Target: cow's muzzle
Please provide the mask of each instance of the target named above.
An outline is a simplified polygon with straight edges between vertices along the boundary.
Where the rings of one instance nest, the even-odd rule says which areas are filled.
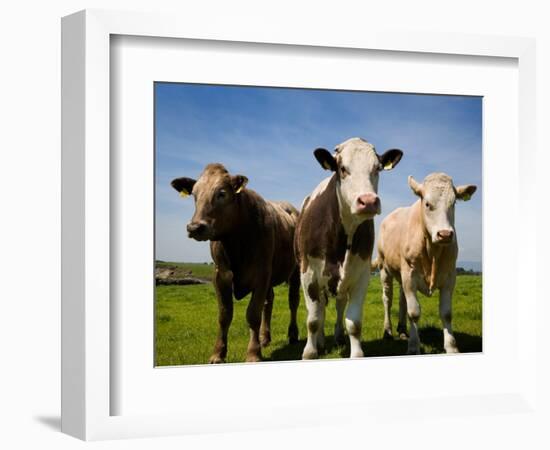
[[[210,232],[210,228],[207,223],[203,221],[197,222],[190,222],[187,227],[188,236],[198,241],[203,241],[209,239]]]
[[[448,244],[452,242],[453,240],[454,235],[454,231],[452,230],[439,230],[436,234],[436,239],[435,243],[442,244]]]
[[[377,194],[373,193],[368,193],[359,196],[356,201],[356,214],[362,214],[375,215],[380,214],[381,210],[381,203],[379,198]]]

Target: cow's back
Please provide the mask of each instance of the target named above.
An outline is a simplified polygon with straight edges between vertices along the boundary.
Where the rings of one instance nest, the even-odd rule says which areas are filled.
[[[239,227],[219,241],[211,241],[211,253],[215,264],[221,264],[232,272],[234,294],[237,299],[242,298],[254,290],[258,279],[262,278],[267,270],[272,274],[272,286],[287,281],[296,264],[293,248],[293,241],[298,211],[290,204],[286,202],[272,202],[264,200],[261,196],[252,190],[246,189],[241,193],[242,203],[241,221]]]
[[[275,285],[287,281],[296,264],[293,242],[299,214],[298,210],[291,203],[280,201],[267,201],[266,204],[267,213],[272,216],[272,224],[274,236],[274,248],[272,266],[272,283]]]

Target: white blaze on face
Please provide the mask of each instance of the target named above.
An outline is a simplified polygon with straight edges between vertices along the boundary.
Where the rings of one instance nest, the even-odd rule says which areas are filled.
[[[353,138],[339,145],[336,149],[335,157],[338,163],[338,176],[340,180],[340,187],[338,191],[340,206],[345,208],[352,216],[361,215],[361,220],[370,219],[380,212],[380,204],[377,195],[379,173],[382,167],[373,145],[360,138]],[[365,203],[370,203],[369,208],[365,209]],[[376,200],[376,206],[370,204]]]
[[[451,177],[442,173],[436,173],[427,176],[421,186],[421,204],[425,227],[431,237],[432,243],[445,243],[452,242],[455,238],[455,233],[454,222],[455,224],[454,210],[457,197],[455,191]]]

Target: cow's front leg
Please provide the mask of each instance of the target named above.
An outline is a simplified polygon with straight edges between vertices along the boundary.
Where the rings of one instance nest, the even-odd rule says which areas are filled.
[[[364,270],[352,289],[350,295],[349,304],[346,313],[346,327],[350,341],[350,358],[356,358],[363,357],[364,355],[361,345],[362,319],[363,313],[363,306],[370,275],[370,270]],[[370,260],[368,264],[370,268]]]
[[[452,296],[454,288],[455,280],[450,277],[450,278],[444,287],[440,289],[440,295],[439,310],[443,328],[444,342],[444,346],[446,353],[459,353],[454,335],[453,336],[452,323]]]
[[[224,363],[227,355],[227,348],[228,344],[227,340],[228,332],[233,316],[232,280],[232,272],[229,270],[218,269],[217,267],[214,282],[218,303],[218,334],[212,355],[209,360],[210,363]]]
[[[391,320],[391,312],[393,297],[393,277],[389,274],[385,268],[382,268],[380,272],[380,279],[382,286],[383,292],[382,297],[384,308],[384,324],[383,339],[393,339],[392,325]]]
[[[251,299],[246,312],[246,316],[249,327],[250,337],[247,349],[246,362],[256,362],[261,361],[260,329],[262,320],[262,313],[265,301],[267,297],[269,289],[267,283],[263,283],[256,287],[252,294]]]
[[[265,302],[263,307],[261,327],[260,330],[260,343],[262,347],[266,347],[270,344],[271,340],[271,320],[273,304],[274,294],[273,288],[270,288],[268,291]]]
[[[407,326],[406,322],[407,318],[407,303],[405,295],[402,287],[400,287],[399,302],[399,317],[398,319],[397,332],[400,340],[408,340]]]
[[[410,334],[408,342],[408,354],[420,354],[420,340],[418,330],[418,322],[420,318],[421,310],[416,293],[416,285],[411,276],[403,279],[403,289],[407,305],[407,313],[410,323]]]
[[[301,282],[303,289],[307,311],[307,342],[302,355],[302,359],[317,359],[319,355],[319,350],[318,346],[319,340],[318,336],[321,328],[323,326],[324,306],[323,302],[324,296],[321,295],[319,284],[311,267],[301,275]]]

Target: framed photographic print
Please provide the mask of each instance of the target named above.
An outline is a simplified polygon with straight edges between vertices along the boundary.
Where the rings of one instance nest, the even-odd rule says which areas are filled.
[[[415,269],[410,278],[427,295],[440,288],[445,302],[446,283],[457,285],[448,289],[449,302],[454,289],[454,315],[460,323],[449,324],[448,351],[457,352],[456,340],[461,341],[461,353],[482,351],[482,133],[482,97],[193,84],[164,82],[155,84],[155,274],[155,365],[166,366],[261,359],[271,361],[343,357],[359,351],[366,355],[389,356],[421,351],[408,335],[407,308],[413,308],[399,285],[395,285],[397,310],[393,315],[396,327],[392,327],[393,278],[401,279],[401,258],[409,258]],[[419,293],[423,319],[411,323],[413,334],[422,320],[433,325],[422,328],[423,353],[445,352],[438,302]],[[353,319],[353,291],[368,282],[367,304],[359,305],[365,318],[360,348],[349,348],[345,322]],[[414,229],[410,216],[421,231],[400,243],[390,230],[374,246],[375,236],[364,232],[366,224],[379,231],[383,216],[400,228]],[[327,177],[312,151],[326,141],[336,147],[341,166]],[[371,252],[350,265],[356,253],[346,244],[360,237],[370,241]],[[271,281],[262,299],[255,300],[256,280],[268,270]],[[461,188],[477,194],[469,205],[455,205]],[[407,174],[428,178],[423,192]],[[367,281],[352,274],[359,271],[370,273],[372,264],[376,275]],[[400,247],[419,245],[417,254],[400,254]],[[226,300],[222,295],[225,272],[231,276]],[[320,182],[319,200],[304,201]],[[362,132],[382,150],[372,150],[366,139],[354,137]],[[284,210],[261,195],[290,204]],[[410,208],[402,220],[393,211],[400,207]],[[452,179],[470,181],[462,188],[453,186]],[[308,267],[320,259],[320,274]],[[395,261],[381,261],[384,249],[389,259],[395,251]],[[374,164],[362,158],[363,153],[375,155]],[[449,278],[447,263],[460,275]],[[434,237],[426,247],[423,239],[432,232]],[[341,243],[329,236],[346,234]],[[420,286],[431,274],[433,264],[435,278]],[[192,193],[195,201],[178,199]],[[371,177],[377,177],[379,186],[371,186]],[[336,274],[322,275],[331,266]],[[264,216],[275,221],[263,226]],[[450,303],[442,306],[453,316]],[[352,136],[340,144],[338,136]],[[276,238],[272,242],[268,235],[272,228]],[[322,321],[316,317],[319,301]],[[333,297],[337,305],[324,305]]]
[[[304,426],[324,420],[337,425],[387,419],[399,404],[405,408],[394,419],[458,417],[470,421],[473,404],[477,414],[534,414],[536,363],[533,346],[522,346],[537,299],[526,266],[517,263],[535,252],[534,237],[527,232],[521,246],[507,238],[531,227],[535,217],[519,215],[534,188],[527,173],[533,157],[534,45],[530,39],[378,32],[308,33],[251,25],[238,29],[227,26],[201,27],[191,19],[150,14],[85,11],[63,18],[63,376],[62,427],[65,432],[86,440]],[[515,274],[502,283],[502,273]]]

